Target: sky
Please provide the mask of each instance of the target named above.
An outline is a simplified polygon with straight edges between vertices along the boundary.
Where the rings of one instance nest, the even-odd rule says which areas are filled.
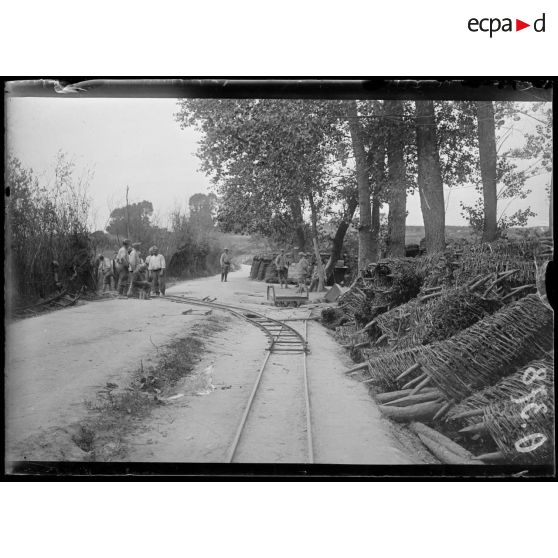
[[[148,200],[152,202],[160,225],[165,226],[168,212],[178,205],[186,209],[188,197],[199,192],[206,193],[210,192],[210,180],[199,169],[200,163],[195,155],[199,134],[193,129],[181,130],[173,115],[177,110],[177,101],[173,99],[102,99],[46,98],[7,98],[7,138],[8,152],[19,158],[26,167],[31,167],[37,175],[45,180],[52,176],[58,150],[66,152],[75,163],[77,174],[91,168],[95,172],[89,189],[93,205],[93,224],[95,229],[105,229],[111,209],[124,205],[126,186],[130,187],[129,202]],[[529,180],[528,185],[533,191],[526,200],[515,200],[507,209],[508,214],[530,205],[537,215],[529,220],[529,226],[548,226],[548,199],[544,190],[550,179],[548,174]],[[460,201],[472,205],[478,196],[474,188],[466,186],[445,190],[447,225],[466,225],[467,221],[460,216]],[[407,225],[423,225],[418,193],[407,198]],[[526,119],[508,141],[507,147],[520,146],[522,137],[521,130],[534,125]]]

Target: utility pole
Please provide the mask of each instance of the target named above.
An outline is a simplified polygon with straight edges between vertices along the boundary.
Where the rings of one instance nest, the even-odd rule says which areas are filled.
[[[129,223],[129,203],[128,199],[129,187],[127,184],[126,189],[126,226],[127,236],[128,240],[130,238]]]

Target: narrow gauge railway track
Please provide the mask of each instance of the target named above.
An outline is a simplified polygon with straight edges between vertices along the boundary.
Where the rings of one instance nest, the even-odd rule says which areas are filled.
[[[304,394],[306,442],[306,462],[313,463],[314,459],[311,420],[311,414],[306,356],[308,351],[307,332],[307,320],[303,320],[304,334],[300,333],[294,328],[280,321],[268,317],[263,314],[237,306],[219,303],[183,296],[166,295],[165,300],[176,303],[204,306],[226,311],[260,328],[268,337],[269,343],[265,357],[259,371],[235,434],[233,441],[228,450],[226,460],[228,462],[233,462],[237,454],[238,447],[246,432],[247,426],[251,420],[257,420],[253,415],[254,402],[261,396],[260,389],[262,378],[270,367],[270,358],[272,354],[278,355],[299,354],[302,360],[303,386]]]
[[[24,307],[14,308],[13,311],[13,315],[21,318],[28,317],[32,317],[47,311],[69,307],[74,305],[80,297],[82,293],[71,294],[67,291],[63,291],[55,296],[35,304]]]

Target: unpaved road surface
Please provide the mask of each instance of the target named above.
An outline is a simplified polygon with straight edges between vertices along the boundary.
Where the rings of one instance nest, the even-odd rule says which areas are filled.
[[[100,387],[110,381],[124,387],[141,362],[147,365],[156,362],[166,343],[194,332],[205,317],[181,314],[188,307],[159,298],[148,301],[111,299],[87,304],[10,324],[7,329],[6,380],[6,460],[79,460],[87,457],[71,440],[72,426],[87,416],[88,411],[84,401],[93,401]],[[193,373],[175,386],[176,399],[155,410],[126,437],[126,461],[191,462],[224,462],[266,353],[267,339],[258,328],[237,317],[227,321],[225,330],[206,340],[206,351]],[[343,374],[352,363],[322,325],[310,320],[307,326],[309,349],[307,363],[314,458],[315,463],[364,464],[406,464],[418,461],[408,454],[391,434],[389,423],[383,419],[364,385]],[[272,355],[235,456],[235,462],[306,463],[308,453],[301,355]],[[266,284],[248,280],[248,265],[230,275],[228,283],[221,283],[218,276],[180,283],[169,289],[168,293],[199,297],[216,296],[218,302],[239,305],[279,319],[296,320],[287,322],[301,331],[311,311],[306,306],[299,309],[276,309],[265,302]],[[204,395],[192,387],[210,366],[212,372],[211,381],[215,389]]]

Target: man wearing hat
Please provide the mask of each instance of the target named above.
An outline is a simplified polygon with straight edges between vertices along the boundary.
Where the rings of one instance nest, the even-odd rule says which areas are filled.
[[[148,251],[148,255],[145,259],[145,264],[147,267],[147,280],[150,281],[151,281],[151,274],[149,270],[149,261],[151,257],[153,254],[153,248],[155,247],[150,247]]]
[[[165,278],[164,276],[166,267],[164,255],[158,253],[158,247],[154,245],[151,249],[151,255],[146,259],[146,263],[148,263],[148,268],[152,285],[152,289],[156,295],[160,294],[165,295]]]
[[[129,278],[129,260],[128,251],[131,243],[129,239],[125,239],[122,243],[122,246],[119,250],[116,256],[117,287],[118,292],[120,295],[124,295],[126,290]]]
[[[129,262],[129,285],[127,294],[128,298],[132,296],[133,286],[134,280],[137,280],[138,271],[141,264],[140,252],[139,249],[141,245],[140,241],[132,244],[132,249],[130,253],[128,258]]]
[[[220,258],[221,274],[221,281],[227,282],[227,278],[230,267],[230,258],[228,252],[228,248],[225,248]]]

